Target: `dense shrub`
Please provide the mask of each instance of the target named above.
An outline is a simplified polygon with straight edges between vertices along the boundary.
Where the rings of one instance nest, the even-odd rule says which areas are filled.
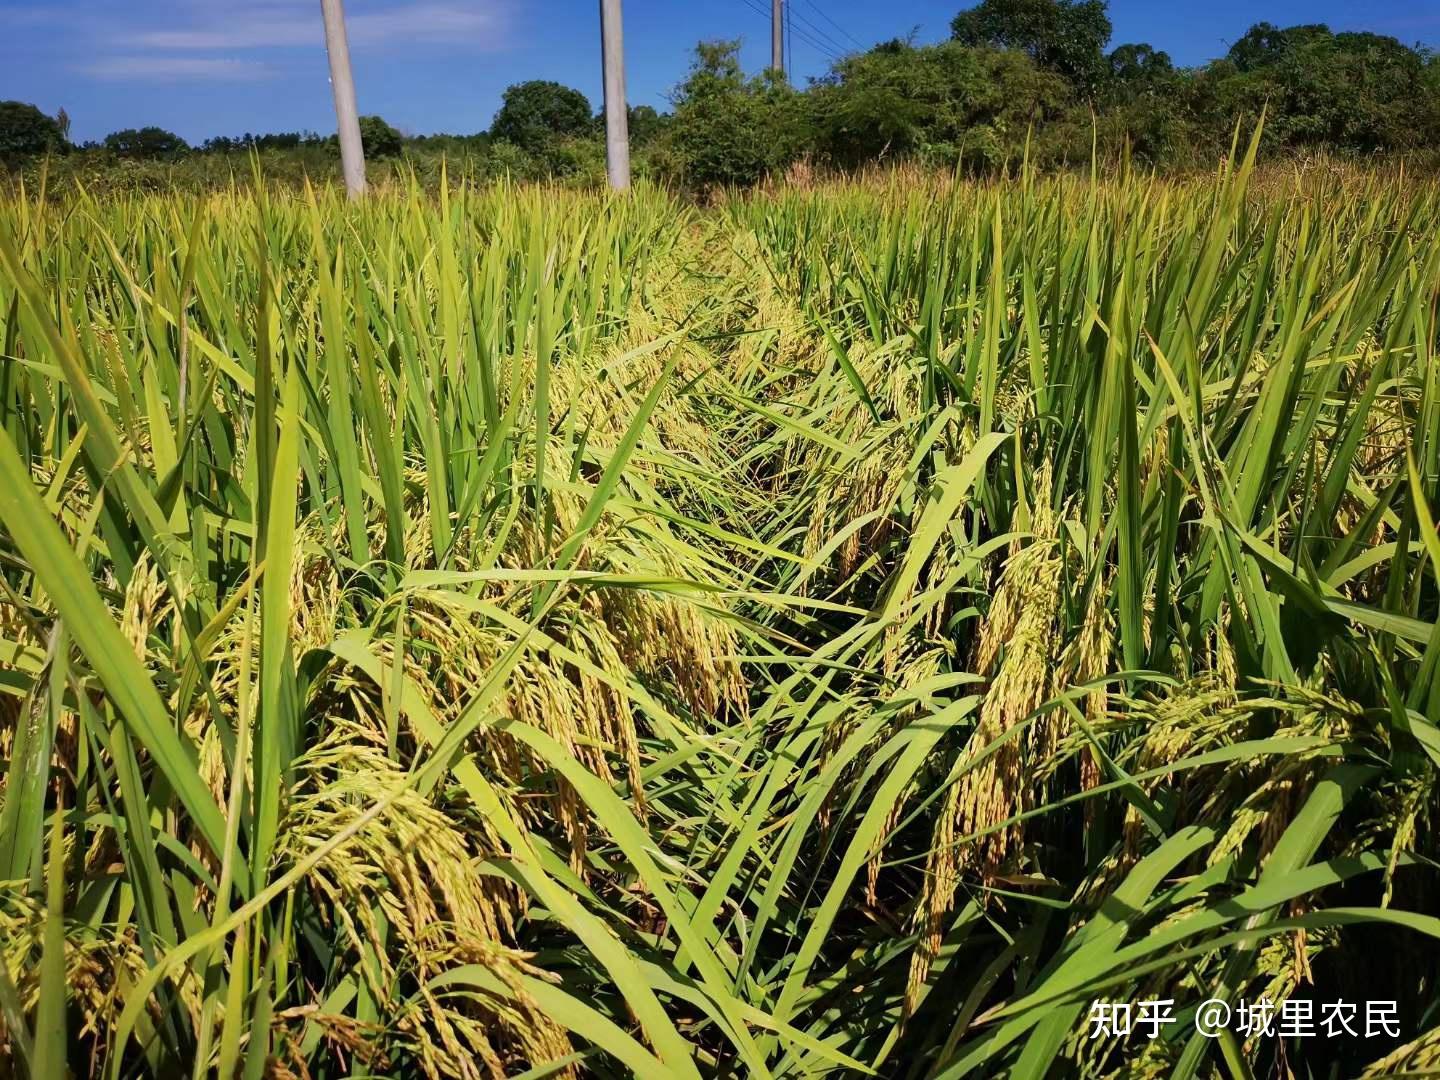
[[[188,143],[178,135],[156,126],[149,126],[139,129],[127,129],[111,133],[104,138],[103,146],[121,158],[148,159],[173,159],[189,150]]]
[[[662,148],[664,171],[676,178],[697,186],[750,184],[791,162],[813,145],[813,134],[808,115],[808,99],[770,72],[747,80],[738,64],[738,41],[700,43],[691,71],[676,93],[674,116]]]
[[[1057,75],[1041,70],[1022,52],[967,48],[952,42],[920,48],[896,41],[842,61],[828,79],[811,93],[818,148],[830,161],[849,166],[883,158],[917,155],[948,163],[973,150],[981,161],[997,163],[1022,151],[1027,128],[1059,115],[1066,107],[1066,85]]]

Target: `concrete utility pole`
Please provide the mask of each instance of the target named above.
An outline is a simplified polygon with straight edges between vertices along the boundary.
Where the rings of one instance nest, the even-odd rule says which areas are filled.
[[[783,46],[783,30],[782,7],[783,0],[772,0],[772,23],[771,46],[772,59],[771,68],[779,72],[783,75],[785,70]]]
[[[630,167],[628,137],[628,119],[624,68],[621,0],[600,0],[604,105],[606,128],[607,169],[610,186],[617,191],[629,190],[630,185]]]
[[[346,33],[342,0],[321,0],[324,28],[337,121],[345,185],[350,199],[359,198],[366,190],[364,155],[359,126],[357,104]]]

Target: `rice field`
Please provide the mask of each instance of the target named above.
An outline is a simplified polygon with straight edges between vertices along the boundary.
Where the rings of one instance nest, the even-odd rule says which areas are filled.
[[[559,188],[394,186],[352,207],[333,189],[128,197],[17,191],[0,206],[0,1074],[110,1077],[1204,1077],[1435,1075],[1440,1066],[1436,763],[1440,763],[1440,187],[1399,173],[1255,166],[1253,146],[1205,178],[1030,176],[983,184],[903,175],[736,195],[701,209],[654,188],[620,198]],[[1196,1029],[1199,1005],[1393,1000],[1395,1028],[1332,1039]],[[1152,1033],[1094,1033],[1093,1003],[1171,1001],[1175,1020]]]

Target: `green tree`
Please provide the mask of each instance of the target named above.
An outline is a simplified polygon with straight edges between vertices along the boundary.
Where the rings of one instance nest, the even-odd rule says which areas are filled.
[[[982,0],[977,6],[959,13],[951,23],[952,38],[964,45],[1014,49],[1027,53],[1040,67],[1060,73],[1086,95],[1093,95],[1100,87],[1106,74],[1105,48],[1113,31],[1104,0]]]
[[[1021,52],[966,47],[954,41],[920,48],[897,39],[841,61],[828,79],[813,91],[815,123],[825,154],[836,163],[852,166],[887,156],[902,157],[917,154],[947,162],[974,151],[974,160],[994,162],[1022,151],[1025,133],[1031,123],[1039,123],[1063,109],[1071,90],[1058,75],[1040,70]]]
[[[1108,56],[1109,75],[1112,87],[1118,89],[1122,95],[1128,97],[1162,88],[1174,80],[1176,73],[1171,57],[1166,51],[1156,49],[1147,43],[1132,43],[1118,46]]]
[[[491,137],[505,140],[531,153],[541,153],[557,140],[585,135],[595,130],[594,114],[589,100],[579,91],[554,81],[533,80],[509,86],[504,93],[501,107],[494,119],[490,131]]]
[[[716,41],[697,44],[695,62],[674,96],[675,109],[663,156],[665,167],[684,181],[696,185],[737,185],[753,183],[789,164],[811,145],[805,98],[772,72],[747,80],[738,61],[739,41]]]
[[[17,161],[33,156],[64,149],[68,144],[65,129],[68,125],[68,117],[62,122],[45,114],[34,105],[18,101],[0,101],[0,160]]]
[[[1435,92],[1434,59],[1390,37],[1371,33],[1333,33],[1321,23],[1283,28],[1260,22],[1235,43],[1226,58],[1211,65],[1195,81],[1189,92],[1188,107],[1204,126],[1217,131],[1267,110],[1266,138],[1272,146],[1318,148],[1365,153],[1425,148],[1440,140],[1440,96]]]
[[[404,139],[401,133],[382,118],[375,115],[366,115],[358,118],[360,132],[363,149],[366,156],[372,158],[380,158],[397,156],[402,152]]]
[[[1260,22],[1252,26],[1228,51],[1227,56],[1239,72],[1249,72],[1280,63],[1296,49],[1332,37],[1330,30],[1325,24],[1304,24],[1281,29],[1270,22]]]
[[[104,138],[103,146],[122,157],[141,159],[161,159],[178,157],[190,149],[188,145],[180,136],[156,126],[149,126],[139,129],[126,129],[109,134]]]
[[[1189,154],[1194,132],[1180,99],[1185,76],[1176,70],[1169,54],[1146,43],[1130,43],[1117,46],[1107,57],[1109,71],[1105,97],[1109,110],[1101,124],[1101,136],[1112,150],[1114,138],[1123,138],[1133,158],[1149,165],[1161,165]]]
[[[632,147],[639,148],[650,144],[664,131],[670,119],[669,115],[663,115],[650,105],[641,105],[628,108],[628,133]]]

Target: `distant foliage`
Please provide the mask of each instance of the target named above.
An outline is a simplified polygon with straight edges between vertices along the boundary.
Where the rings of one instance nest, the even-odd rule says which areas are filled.
[[[252,149],[261,151],[270,150],[293,150],[305,146],[323,146],[327,140],[318,133],[307,131],[258,134],[247,133],[234,137],[219,136],[207,140],[198,148],[207,153],[244,153]]]
[[[1325,24],[1298,25],[1283,29],[1263,21],[1252,26],[1230,49],[1226,57],[1239,72],[1246,73],[1274,66],[1299,47],[1316,40],[1331,37],[1329,29]]]
[[[794,160],[814,142],[805,97],[771,73],[746,79],[738,61],[739,41],[700,43],[691,71],[676,93],[674,118],[670,128],[664,168],[673,176],[699,186],[751,184]]]
[[[1128,96],[1161,89],[1173,82],[1176,73],[1170,54],[1146,44],[1124,44],[1112,51],[1107,58],[1109,88],[1114,95]]]
[[[1213,126],[1227,116],[1252,115],[1265,106],[1270,118],[1269,135],[1272,142],[1291,147],[1324,148],[1367,153],[1430,147],[1440,136],[1440,61],[1391,37],[1370,33],[1332,33],[1325,25],[1305,25],[1282,29],[1259,23],[1232,47],[1228,56],[1197,75],[1196,121]]]
[[[64,149],[67,145],[68,118],[62,110],[59,118],[52,118],[33,105],[17,101],[0,101],[0,160],[13,161]]]
[[[819,148],[827,158],[851,167],[879,159],[918,156],[950,164],[969,154],[973,160],[993,164],[1021,152],[1028,123],[1059,114],[1066,106],[1067,88],[1061,77],[1041,69],[1023,53],[985,48],[967,48],[953,42],[919,48],[896,41],[840,62],[831,78],[811,92]]]
[[[595,131],[594,115],[590,102],[581,92],[552,81],[532,80],[510,86],[504,93],[502,105],[494,119],[490,132],[492,138],[505,140],[531,153],[542,153],[560,139],[578,137]]]
[[[1104,0],[984,0],[977,6],[958,14],[952,22],[952,38],[966,46],[985,46],[1023,52],[1044,69],[1058,73],[1088,96],[1100,90],[1106,76],[1104,50],[1112,31]]]
[[[653,106],[641,105],[628,108],[628,129],[631,146],[635,148],[642,148],[649,145],[666,130],[670,117],[659,113]]]
[[[370,115],[359,117],[359,127],[364,151],[367,157],[376,158],[392,157],[400,154],[403,150],[404,138],[400,131],[392,126],[379,116]]]
[[[148,126],[140,129],[127,129],[111,133],[104,140],[103,146],[120,157],[140,159],[166,159],[178,157],[190,149],[185,140],[173,133],[156,126]]]

